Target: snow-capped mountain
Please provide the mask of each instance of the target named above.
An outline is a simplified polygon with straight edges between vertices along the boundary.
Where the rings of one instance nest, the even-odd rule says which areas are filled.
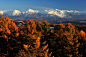
[[[25,12],[27,13],[38,13],[40,11],[36,10],[30,9],[27,11]]]
[[[12,15],[15,16],[16,15],[17,16],[21,15],[21,11],[17,10],[14,10]]]
[[[70,15],[79,15],[83,12],[80,12],[76,10],[75,11],[71,10],[66,10],[52,9],[47,9],[42,11],[30,9],[26,11],[24,11],[26,12],[17,10],[9,11],[0,11],[0,15],[1,14],[4,16],[12,16],[10,17],[15,16],[26,17],[24,18],[29,17],[42,18],[47,17],[45,18],[49,18],[56,17],[56,16],[60,18],[71,18],[72,16]]]
[[[7,12],[5,11],[0,11],[0,15],[1,13],[3,16],[4,12]]]

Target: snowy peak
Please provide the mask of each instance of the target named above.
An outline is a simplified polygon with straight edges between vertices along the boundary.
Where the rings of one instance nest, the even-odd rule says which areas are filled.
[[[14,16],[23,16],[27,17],[32,16],[29,14],[35,14],[40,13],[40,14],[44,15],[44,14],[52,16],[57,16],[61,18],[68,18],[72,17],[67,14],[78,14],[82,13],[82,12],[75,10],[76,11],[70,10],[65,10],[53,9],[47,9],[42,11],[30,9],[28,9],[28,10],[24,12],[23,10],[22,12],[18,10],[8,11],[0,11],[0,14],[4,15],[7,16],[5,15]],[[37,15],[35,15],[35,16],[36,16]]]
[[[38,13],[40,11],[36,10],[30,9],[27,11],[25,12],[27,13]]]
[[[17,10],[14,10],[12,15],[14,16],[15,15],[21,15],[21,11]]]
[[[0,14],[4,15],[2,14],[5,12],[7,11],[0,11]]]
[[[74,10],[76,11],[70,10],[71,11],[67,10],[63,10],[55,9],[56,10],[52,9],[48,9],[47,11],[47,9],[43,11],[47,12],[47,14],[53,14],[58,16],[62,18],[66,17],[67,15],[67,13],[71,13],[71,14],[75,13],[79,13],[79,11]]]

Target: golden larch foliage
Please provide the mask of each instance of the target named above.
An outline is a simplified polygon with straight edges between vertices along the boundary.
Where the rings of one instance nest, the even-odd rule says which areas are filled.
[[[82,29],[80,32],[80,35],[83,37],[85,37],[85,33]]]
[[[23,43],[23,48],[27,51],[29,50],[27,49],[31,46],[29,44],[29,46],[24,44]]]

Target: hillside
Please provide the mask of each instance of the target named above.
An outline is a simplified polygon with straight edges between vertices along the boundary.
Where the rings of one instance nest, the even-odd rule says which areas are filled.
[[[57,26],[54,23],[53,26],[55,26],[55,30],[51,30],[49,25],[50,25],[47,21],[39,22],[36,21],[35,23],[35,21],[30,19],[31,20],[27,20],[24,22],[21,23],[23,24],[27,24],[24,26],[25,25],[21,25],[15,21],[11,20],[10,19],[8,16],[4,18],[1,14],[0,21],[0,57],[86,57],[86,34],[83,30],[79,31],[75,26],[70,23],[67,23],[67,25],[62,24],[62,23]]]

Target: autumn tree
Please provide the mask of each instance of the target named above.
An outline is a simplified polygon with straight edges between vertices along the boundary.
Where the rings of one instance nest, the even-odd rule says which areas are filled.
[[[79,32],[77,28],[73,25],[70,23],[69,23],[66,25],[62,24],[62,23],[57,25],[57,26],[54,24],[56,28],[55,30],[50,30],[50,27],[48,22],[46,21],[45,21],[42,23],[36,22],[32,20],[26,21],[26,24],[28,25],[24,26],[21,25],[18,27],[13,20],[12,22],[8,16],[3,19],[3,16],[0,17],[1,18],[0,21],[0,46],[1,44],[0,49],[0,56],[5,55],[3,56],[10,57],[32,57],[30,56],[35,57],[55,57],[53,56],[58,57],[86,57],[86,33],[82,30]]]
[[[31,56],[37,56],[41,57],[42,56],[46,57],[51,56],[51,52],[49,55],[48,51],[49,53],[49,48],[47,48],[48,46],[47,42],[46,44],[43,45],[45,46],[41,45],[41,40],[40,42],[42,34],[41,32],[36,30],[36,26],[37,26],[33,20],[29,20],[27,23],[26,28],[22,28],[20,31],[22,37],[23,37],[22,40],[23,45],[23,49],[28,53],[28,50],[31,54]],[[22,36],[23,34],[24,36]],[[23,30],[22,31],[22,29],[23,29]]]
[[[0,20],[4,20],[3,14],[2,16],[0,13]]]

